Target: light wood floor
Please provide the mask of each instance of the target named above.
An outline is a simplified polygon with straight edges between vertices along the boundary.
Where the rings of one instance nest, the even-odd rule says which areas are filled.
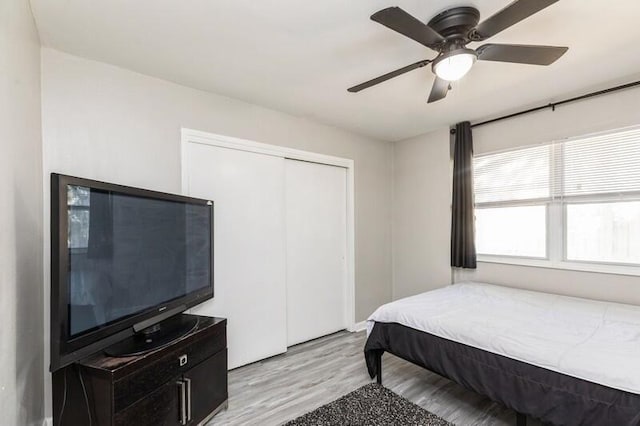
[[[208,425],[277,425],[306,413],[370,382],[364,361],[363,349],[366,336],[364,332],[356,333],[341,332],[289,348],[287,353],[229,371],[229,408],[215,416]],[[383,357],[383,385],[428,410],[458,425],[515,425],[515,412],[499,404],[495,403],[448,380],[386,353]]]

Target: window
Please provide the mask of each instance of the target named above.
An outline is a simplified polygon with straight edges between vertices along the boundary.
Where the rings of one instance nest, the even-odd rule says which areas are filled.
[[[631,264],[640,265],[640,201],[631,201],[629,202],[616,202],[571,204],[567,204],[567,260]]]
[[[522,206],[486,208],[476,210],[477,244],[477,252],[481,253],[498,255],[542,258],[546,258],[546,206]]]
[[[509,151],[476,156],[474,160],[474,179],[476,210],[476,237],[477,249],[482,261],[497,257],[528,258],[559,267],[574,267],[580,264],[607,264],[622,268],[626,266],[640,267],[640,127],[603,134]]]
[[[551,145],[546,145],[481,156],[474,158],[474,178],[476,209],[476,236],[477,252],[481,254],[526,257],[543,259],[547,258],[547,225],[548,207],[551,200],[551,168],[552,152]]]
[[[68,185],[67,190],[68,218],[68,245],[72,250],[77,249],[86,249],[88,245],[89,223],[90,188],[73,185]]]

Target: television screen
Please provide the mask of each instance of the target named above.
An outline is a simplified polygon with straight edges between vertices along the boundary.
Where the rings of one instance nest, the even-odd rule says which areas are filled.
[[[78,185],[67,185],[69,272],[69,336],[73,338],[102,326],[210,286],[210,209],[205,205],[197,205],[165,200],[140,197]]]
[[[213,201],[152,191],[52,173],[51,258],[51,370],[56,370],[132,335],[142,327],[147,327],[213,297]]]

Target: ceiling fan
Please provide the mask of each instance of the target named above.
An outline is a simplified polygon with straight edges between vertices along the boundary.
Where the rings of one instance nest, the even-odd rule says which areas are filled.
[[[478,25],[480,16],[478,9],[471,7],[458,7],[447,10],[434,16],[426,25],[399,7],[390,7],[372,14],[371,19],[437,52],[436,59],[425,59],[349,88],[348,92],[357,92],[431,63],[432,70],[436,77],[427,103],[434,102],[444,98],[450,88],[450,82],[458,80],[468,72],[476,60],[507,62],[540,65],[551,65],[567,51],[568,47],[508,44],[484,44],[474,50],[465,46],[472,42],[481,42],[549,6],[559,0],[516,0]]]

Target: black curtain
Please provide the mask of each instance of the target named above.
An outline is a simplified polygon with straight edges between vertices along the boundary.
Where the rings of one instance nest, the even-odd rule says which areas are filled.
[[[473,152],[473,146],[471,126],[469,122],[456,123],[454,154],[453,183],[452,214],[451,243],[451,266],[456,267],[476,269],[476,255],[474,221],[473,178],[472,164]]]

